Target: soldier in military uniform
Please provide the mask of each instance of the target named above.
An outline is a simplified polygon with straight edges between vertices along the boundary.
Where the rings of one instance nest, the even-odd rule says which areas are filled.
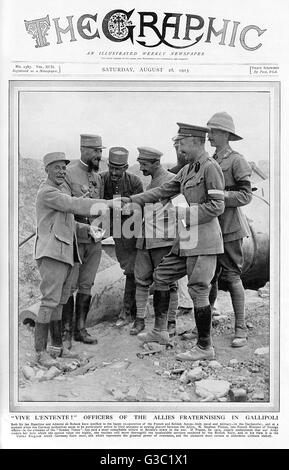
[[[170,202],[166,203],[159,202],[149,213],[145,214],[142,230],[142,236],[139,237],[136,244],[137,252],[134,271],[136,284],[136,303],[137,311],[136,318],[130,333],[132,335],[136,335],[145,328],[145,310],[149,295],[149,289],[153,282],[153,273],[156,267],[164,256],[169,253],[174,242],[175,226],[174,220],[169,218],[169,210]],[[151,176],[151,180],[146,190],[158,187],[167,181],[171,180],[173,176],[160,163],[160,159],[163,154],[159,150],[147,147],[138,147],[139,155],[137,159],[140,165],[140,169],[145,176]],[[170,287],[170,300],[168,318],[168,332],[173,335],[176,330],[176,312],[178,304],[178,293],[177,284],[175,281]]]
[[[219,164],[223,172],[225,180],[225,211],[219,218],[224,240],[224,253],[218,256],[218,268],[217,272],[221,271],[222,280],[226,283],[231,296],[232,303],[235,316],[235,333],[232,342],[232,347],[241,347],[245,345],[247,341],[247,329],[245,319],[245,294],[242,282],[240,276],[242,272],[243,260],[243,255],[242,246],[243,238],[249,236],[249,228],[245,218],[239,207],[246,205],[251,201],[252,197],[250,178],[251,174],[251,167],[244,157],[230,147],[229,141],[237,141],[243,138],[235,133],[235,126],[232,118],[227,112],[220,112],[213,115],[207,124],[209,130],[208,136],[211,146],[216,148],[214,158]],[[217,294],[217,288],[210,294],[212,303]]]
[[[114,239],[115,245],[116,256],[121,267],[124,271],[126,277],[123,301],[123,307],[115,326],[121,327],[131,322],[135,318],[136,312],[135,287],[134,269],[136,253],[136,237],[127,238],[123,233],[122,227],[124,222],[128,217],[122,214],[119,223],[119,234],[112,233]],[[139,193],[143,191],[143,186],[140,178],[133,174],[127,172],[128,166],[128,150],[122,147],[111,147],[109,151],[108,165],[109,169],[107,172],[101,173],[103,184],[103,195],[104,199],[111,200],[117,197],[123,196],[127,197],[131,195]],[[117,217],[117,212],[114,210],[114,216]],[[117,220],[114,224],[117,225]]]
[[[95,242],[91,237],[82,237],[78,239],[78,247],[81,263],[75,264],[71,274],[71,281],[72,285],[71,294],[66,305],[63,307],[63,338],[67,348],[71,349],[72,329],[74,306],[74,298],[73,293],[77,290],[75,306],[75,315],[74,340],[89,344],[97,344],[97,339],[89,334],[85,328],[85,322],[89,310],[91,299],[91,291],[99,265],[101,257],[101,238]],[[102,146],[102,140],[99,135],[83,134],[80,137],[80,159],[73,162],[68,165],[66,173],[66,181],[70,189],[73,196],[80,197],[88,197],[94,199],[100,199],[102,192],[102,184],[100,175],[97,173],[99,169],[99,163],[102,157],[102,151],[105,147]],[[80,215],[76,215],[75,220],[79,222],[90,224],[92,219]]]
[[[188,291],[188,280],[187,276],[185,276],[178,280],[178,315],[184,315],[191,314],[193,310],[193,303]],[[177,165],[167,170],[172,173],[176,174],[187,164],[185,156],[179,150],[180,146],[179,144],[180,140],[180,136],[177,135],[172,139],[174,148],[176,152],[177,158]]]
[[[77,237],[93,237],[94,233],[88,224],[75,222],[73,214],[88,216],[98,215],[98,207],[99,201],[83,198],[71,197],[69,189],[65,182],[66,166],[69,162],[63,152],[53,152],[44,156],[43,160],[48,177],[38,191],[36,202],[36,228],[35,255],[41,279],[40,287],[41,295],[41,302],[35,327],[35,341],[36,359],[43,366],[59,365],[55,357],[75,357],[65,346],[62,341],[62,332],[61,323],[63,306],[69,298],[71,286],[70,279],[70,272],[75,262],[80,262],[80,258],[77,243]],[[49,329],[51,336],[51,347],[48,353],[46,349]],[[106,205],[106,201],[102,201],[102,208]]]
[[[176,240],[170,253],[164,257],[156,269],[154,275],[155,288],[154,295],[155,324],[153,331],[146,333],[141,333],[137,336],[145,342],[153,341],[163,344],[169,343],[169,335],[167,330],[169,297],[169,285],[188,274],[188,288],[195,307],[194,313],[198,334],[197,344],[190,351],[177,355],[176,359],[195,361],[201,359],[213,359],[215,354],[211,339],[211,310],[209,302],[209,296],[210,284],[215,272],[217,254],[223,253],[223,244],[221,231],[217,217],[224,211],[224,178],[220,167],[206,152],[204,146],[207,129],[202,127],[179,123],[180,150],[186,157],[188,162],[173,179],[160,187],[152,189],[142,194],[123,199],[123,203],[131,202],[142,205],[158,201],[161,198],[167,198],[182,194],[187,203],[178,204],[178,228]]]

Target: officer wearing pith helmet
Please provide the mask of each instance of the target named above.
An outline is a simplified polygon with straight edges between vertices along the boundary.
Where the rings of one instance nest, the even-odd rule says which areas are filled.
[[[170,201],[165,204],[161,203],[155,204],[151,210],[144,213],[142,232],[137,241],[137,252],[135,264],[136,296],[136,300],[137,312],[135,322],[129,334],[136,335],[145,328],[145,312],[149,294],[149,289],[153,282],[153,274],[155,269],[165,255],[169,253],[174,242],[175,230],[175,223],[174,219],[169,217]],[[141,170],[144,176],[151,176],[151,180],[146,189],[147,190],[161,186],[165,182],[169,181],[174,177],[161,164],[162,151],[149,147],[138,147],[139,154],[137,159]],[[177,283],[174,282],[170,287],[170,300],[168,318],[168,325],[169,333],[174,335],[176,327],[176,313],[178,301]]]
[[[71,274],[72,282],[71,294],[66,305],[63,307],[63,319],[64,341],[67,347],[71,348],[72,329],[74,306],[74,292],[77,291],[75,306],[75,317],[74,340],[89,344],[97,344],[97,339],[89,334],[85,327],[85,323],[91,301],[91,291],[99,265],[101,257],[101,239],[95,241],[91,236],[85,236],[78,239],[78,247],[81,263],[75,264]],[[72,195],[78,197],[84,197],[94,199],[100,198],[102,194],[102,184],[100,175],[98,173],[100,161],[102,157],[102,150],[106,148],[102,144],[102,140],[101,136],[92,134],[80,134],[80,159],[73,162],[68,165],[66,175],[66,181],[69,186]],[[84,223],[91,224],[92,218],[76,215],[74,220]]]
[[[235,127],[232,117],[226,112],[218,112],[211,117],[207,124],[208,128],[208,139],[212,147],[215,147],[214,159],[218,162],[223,172],[225,180],[225,211],[219,218],[224,240],[224,253],[218,256],[218,267],[217,274],[221,270],[221,275],[223,280],[226,284],[231,296],[235,317],[235,333],[232,342],[232,347],[241,347],[245,345],[247,341],[247,331],[245,317],[245,295],[244,290],[240,276],[242,272],[243,260],[243,252],[242,248],[243,238],[249,236],[249,228],[240,208],[250,202],[252,197],[250,178],[251,174],[251,167],[243,156],[236,151],[233,150],[229,144],[230,141],[238,141],[242,139],[235,131]],[[215,300],[211,298],[212,303]]]
[[[111,232],[114,238],[116,255],[121,267],[124,271],[126,277],[123,301],[123,307],[115,326],[121,327],[129,323],[135,318],[136,312],[134,267],[136,254],[136,237],[127,238],[123,232],[123,225],[128,216],[122,215],[120,216],[116,211],[112,211],[111,223]],[[139,193],[143,191],[142,183],[139,177],[127,171],[128,167],[128,157],[129,153],[127,149],[123,147],[111,147],[109,150],[108,164],[109,170],[101,174],[105,199],[110,200],[122,196],[128,196]],[[113,233],[113,216],[118,218],[115,222],[114,227],[117,227],[117,233]]]
[[[207,128],[187,124],[179,123],[180,149],[188,162],[172,180],[157,188],[152,189],[140,195],[131,196],[130,200],[141,205],[158,201],[161,198],[170,198],[181,193],[185,198],[178,206],[178,216],[179,220],[176,240],[169,254],[165,256],[156,269],[154,275],[155,288],[154,297],[155,323],[154,329],[147,334],[141,333],[137,336],[145,342],[155,341],[163,344],[169,341],[167,329],[170,284],[188,274],[188,288],[195,307],[195,317],[198,334],[198,343],[191,351],[177,355],[177,359],[195,361],[201,359],[214,359],[214,350],[211,340],[211,310],[209,302],[209,289],[216,267],[216,255],[223,252],[223,243],[218,218],[224,209],[224,179],[219,165],[209,157],[204,147]],[[122,202],[128,202],[127,198]]]

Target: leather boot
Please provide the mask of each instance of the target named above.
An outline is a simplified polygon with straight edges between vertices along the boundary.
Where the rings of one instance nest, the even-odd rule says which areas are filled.
[[[70,296],[67,302],[63,307],[62,314],[62,333],[63,345],[65,348],[70,350],[72,346],[72,329],[73,323],[74,303],[74,299],[73,295],[71,296]]]
[[[128,299],[129,309],[132,321],[133,320],[135,320],[136,316],[137,309],[136,304],[136,289],[135,278],[133,274],[132,275],[128,275],[126,279],[126,284],[125,288],[127,289],[128,293]]]
[[[73,353],[66,348],[64,346],[62,340],[62,321],[60,320],[54,320],[50,322],[49,326],[51,339],[50,354],[52,357],[73,358],[79,358],[78,354],[74,353]]]
[[[176,335],[176,321],[174,320],[170,320],[172,321],[168,321],[168,327],[167,327],[170,338],[171,337]]]
[[[78,293],[76,297],[76,315],[75,324],[74,337],[75,341],[79,341],[88,344],[97,344],[97,339],[93,337],[89,334],[85,328],[85,323],[89,309],[91,300],[91,295],[86,294]]]
[[[125,287],[123,301],[123,307],[116,323],[116,327],[122,327],[132,322],[136,317],[136,301],[135,296],[136,288],[134,275],[126,275]]]
[[[185,340],[194,340],[198,338],[198,332],[197,327],[194,327],[194,328],[188,331],[184,332],[181,336],[182,339]]]
[[[185,360],[194,361],[207,359],[208,360],[214,359],[215,356],[214,349],[211,342],[211,322],[212,316],[211,309],[210,305],[203,307],[195,308],[195,320],[198,333],[198,340],[196,345],[191,350],[184,353],[181,353],[176,356],[176,359],[184,361]]]
[[[49,327],[49,323],[42,323],[36,322],[35,327],[35,342],[36,360],[40,365],[49,368],[53,366],[57,366],[58,364],[56,360],[52,358],[50,354],[46,351]]]
[[[176,359],[182,361],[191,361],[193,362],[201,360],[211,360],[215,358],[215,354],[213,346],[209,346],[208,348],[204,349],[197,345],[190,350],[180,354],[176,355]]]
[[[174,284],[170,289],[170,296],[168,312],[168,332],[170,337],[175,336],[176,334],[176,319],[177,315],[178,299],[178,290],[177,288]]]
[[[130,331],[130,335],[138,335],[145,327],[145,322],[144,318],[139,318],[137,316]]]
[[[198,340],[197,345],[202,348],[205,349],[211,346],[211,326],[212,314],[210,305],[198,308],[195,308],[195,320],[198,333]]]
[[[234,337],[232,341],[232,347],[244,347],[247,343],[247,330],[245,318],[245,294],[243,285],[240,279],[232,283],[228,283],[228,287],[230,294],[232,302],[235,318],[235,333]]]
[[[156,342],[160,344],[168,344],[170,341],[169,334],[167,329],[168,319],[168,311],[169,305],[170,295],[169,291],[161,291],[155,290],[154,292],[153,301],[155,313],[155,324],[153,330],[149,332],[145,333],[141,333],[138,335],[138,339],[145,343],[150,342]]]
[[[36,322],[35,327],[35,348],[36,352],[38,352],[45,351],[47,346],[48,333],[49,327],[49,323],[42,323]]]

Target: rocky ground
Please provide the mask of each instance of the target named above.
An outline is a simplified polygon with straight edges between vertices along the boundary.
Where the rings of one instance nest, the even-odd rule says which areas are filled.
[[[73,350],[79,353],[82,359],[80,366],[71,360],[67,362],[68,370],[62,371],[53,368],[48,371],[35,365],[33,358],[33,338],[34,328],[27,325],[19,325],[19,400],[24,402],[47,401],[77,402],[81,401],[132,402],[159,402],[236,401],[269,402],[269,302],[268,289],[264,288],[260,292],[246,290],[247,306],[247,322],[249,333],[248,345],[237,350],[230,347],[233,330],[233,323],[229,295],[220,291],[219,303],[223,315],[214,320],[213,337],[217,358],[213,361],[204,361],[193,363],[176,361],[175,353],[189,349],[193,343],[182,339],[182,335],[175,336],[172,340],[172,347],[161,347],[159,351],[144,348],[138,339],[129,335],[129,326],[119,329],[114,326],[114,322],[104,322],[90,328],[90,332],[98,337],[99,343],[93,346],[73,342]],[[178,334],[184,331],[194,324],[191,315],[178,317]],[[147,320],[147,329],[153,325],[153,318],[151,314]]]

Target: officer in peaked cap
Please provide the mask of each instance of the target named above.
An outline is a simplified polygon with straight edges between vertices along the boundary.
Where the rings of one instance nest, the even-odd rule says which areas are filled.
[[[177,136],[176,135],[174,139],[180,141],[188,137],[195,137],[206,138],[206,134],[208,131],[208,129],[204,127],[188,124],[182,123],[178,123],[176,124],[180,127],[179,128]]]
[[[136,318],[130,333],[132,335],[136,335],[144,329],[145,325],[145,314],[149,293],[149,289],[153,282],[153,273],[163,257],[169,253],[174,242],[175,228],[175,220],[168,217],[168,212],[171,206],[170,202],[164,204],[160,203],[154,206],[153,210],[143,220],[142,232],[137,240],[137,252],[134,271],[136,283],[136,301],[137,311]],[[137,159],[141,170],[144,176],[151,176],[151,180],[146,190],[158,187],[170,180],[174,177],[161,165],[160,160],[163,154],[159,150],[149,147],[138,147],[139,154]],[[170,302],[168,316],[168,330],[171,335],[175,334],[176,324],[176,312],[178,304],[178,299],[177,284],[173,282],[170,288]]]
[[[193,361],[214,358],[215,353],[211,340],[211,319],[212,315],[209,300],[210,284],[215,272],[217,254],[223,252],[223,243],[218,218],[224,209],[224,179],[221,169],[214,160],[209,157],[204,147],[207,128],[183,123],[178,123],[179,129],[178,133],[180,149],[188,164],[184,166],[174,178],[158,187],[138,195],[123,199],[124,203],[129,201],[143,206],[147,203],[152,203],[164,198],[171,198],[181,193],[184,197],[178,208],[178,228],[175,242],[169,254],[163,258],[154,273],[155,290],[154,295],[155,325],[153,330],[147,333],[139,333],[138,338],[145,342],[156,342],[163,344],[169,343],[169,335],[167,329],[170,285],[187,274],[188,278],[188,288],[195,307],[194,312],[198,335],[197,344],[189,351],[177,355],[177,359]]]
[[[45,155],[43,161],[47,175],[47,179],[38,190],[36,201],[36,229],[35,256],[41,279],[40,285],[41,299],[40,306],[35,327],[35,341],[36,359],[39,364],[45,367],[50,367],[54,365],[61,366],[56,357],[77,357],[68,350],[62,340],[62,308],[69,298],[71,285],[70,273],[75,263],[80,261],[79,252],[77,248],[77,238],[90,236],[90,225],[75,223],[74,214],[85,216],[98,213],[92,210],[97,205],[90,199],[81,197],[79,198],[71,197],[71,192],[65,181],[68,160],[63,152],[54,152]],[[47,350],[48,332],[50,329],[51,345]]]
[[[247,341],[247,330],[245,318],[245,295],[243,285],[240,276],[242,272],[243,260],[243,252],[242,248],[243,238],[250,236],[249,228],[245,218],[239,207],[246,205],[251,201],[252,197],[250,178],[252,170],[251,167],[242,155],[230,147],[229,141],[237,141],[243,139],[235,131],[235,126],[232,117],[226,112],[218,112],[211,117],[207,124],[209,130],[208,135],[208,139],[212,147],[216,149],[213,156],[220,166],[223,172],[225,180],[225,211],[219,218],[224,240],[224,253],[218,256],[218,268],[215,277],[221,271],[221,278],[226,284],[231,296],[235,317],[235,333],[232,342],[232,347],[241,347],[245,345]],[[217,282],[214,281],[210,297],[212,302],[217,295]]]
[[[123,223],[128,217],[122,214],[119,220],[119,229],[117,234],[112,233],[113,225],[113,217],[117,217],[115,210],[111,219],[111,233],[114,239],[115,245],[116,256],[121,267],[124,271],[126,277],[123,301],[123,307],[115,326],[121,327],[130,322],[136,315],[135,287],[134,268],[136,253],[136,237],[126,238],[122,228]],[[133,174],[128,172],[128,157],[129,153],[127,149],[123,147],[113,147],[109,149],[108,165],[109,170],[101,174],[103,184],[104,198],[111,201],[114,197],[128,196],[142,192],[143,188],[140,178]]]
[[[151,175],[152,176],[157,172],[162,172],[163,168],[160,164],[160,160],[163,153],[156,149],[149,147],[138,147],[137,149],[139,153],[137,160],[140,165],[140,169],[145,176]]]
[[[138,147],[137,149],[139,153],[139,155],[137,159],[138,161],[142,160],[149,161],[159,161],[161,157],[163,154],[162,152],[156,149],[149,147]]]
[[[89,334],[85,327],[86,318],[89,310],[91,299],[91,291],[99,265],[101,257],[101,239],[95,241],[89,236],[78,237],[78,248],[82,264],[76,263],[71,273],[71,294],[66,305],[63,307],[63,340],[67,348],[71,347],[73,317],[74,307],[74,292],[77,291],[75,302],[75,316],[74,339],[87,344],[97,344],[97,339]],[[87,197],[93,199],[99,199],[102,195],[102,181],[98,172],[103,150],[102,139],[100,135],[86,134],[80,134],[80,158],[72,162],[67,168],[67,173],[66,180],[72,195],[76,197]],[[82,223],[91,224],[92,218],[76,215],[75,220]]]

